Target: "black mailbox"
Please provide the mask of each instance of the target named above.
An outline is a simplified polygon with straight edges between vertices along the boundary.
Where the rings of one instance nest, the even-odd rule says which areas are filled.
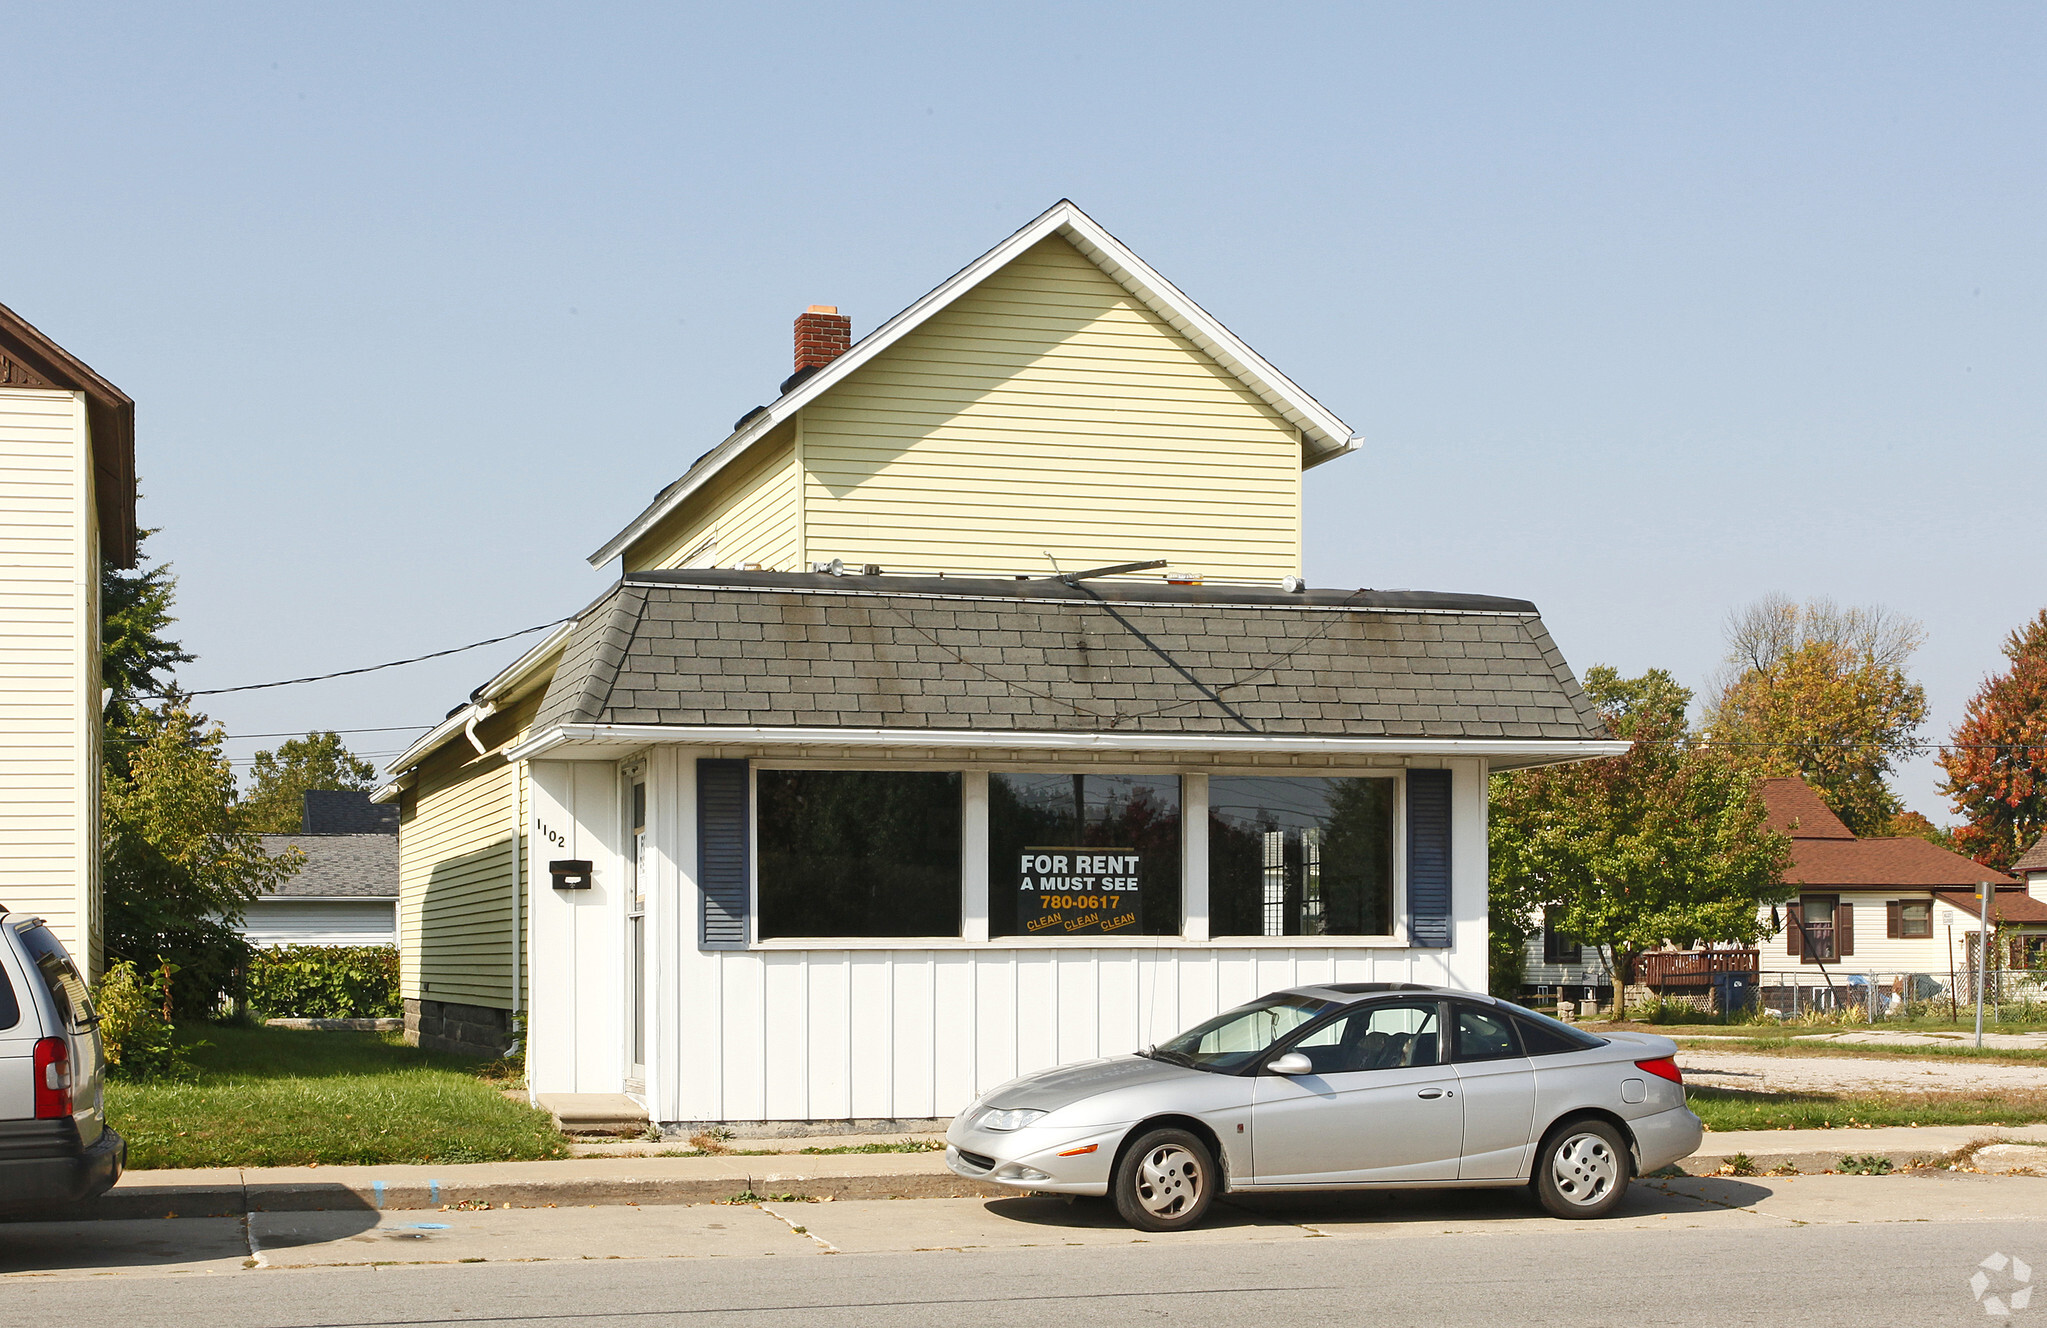
[[[559,890],[585,890],[591,888],[592,864],[590,860],[552,860],[549,865],[553,888]]]

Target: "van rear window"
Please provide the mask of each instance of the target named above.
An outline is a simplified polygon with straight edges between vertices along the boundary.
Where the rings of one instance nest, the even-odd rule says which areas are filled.
[[[75,1032],[82,1032],[91,1026],[95,1017],[87,986],[60,941],[44,926],[36,925],[19,930],[24,947],[57,1008],[59,1018]]]

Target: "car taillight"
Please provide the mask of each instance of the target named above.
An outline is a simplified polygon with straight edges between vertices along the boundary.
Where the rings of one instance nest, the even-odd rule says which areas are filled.
[[[1665,1057],[1639,1061],[1636,1062],[1637,1068],[1675,1083],[1682,1085],[1681,1071],[1672,1057]]]
[[[73,1081],[68,1038],[46,1037],[35,1042],[33,1049],[34,1101],[35,1117],[39,1119],[69,1118],[73,1113]]]

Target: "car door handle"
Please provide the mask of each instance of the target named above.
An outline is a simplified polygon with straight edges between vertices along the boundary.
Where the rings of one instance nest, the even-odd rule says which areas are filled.
[[[1429,1087],[1418,1090],[1418,1097],[1426,1099],[1433,1099],[1445,1097],[1454,1097],[1454,1091],[1447,1091],[1441,1088]]]

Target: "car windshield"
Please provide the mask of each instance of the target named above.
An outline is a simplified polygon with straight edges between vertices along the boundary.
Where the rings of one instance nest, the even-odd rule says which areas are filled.
[[[1232,1073],[1251,1063],[1278,1042],[1329,1008],[1329,1002],[1302,996],[1281,994],[1268,997],[1223,1013],[1155,1047],[1148,1052],[1153,1058],[1219,1073]]]

